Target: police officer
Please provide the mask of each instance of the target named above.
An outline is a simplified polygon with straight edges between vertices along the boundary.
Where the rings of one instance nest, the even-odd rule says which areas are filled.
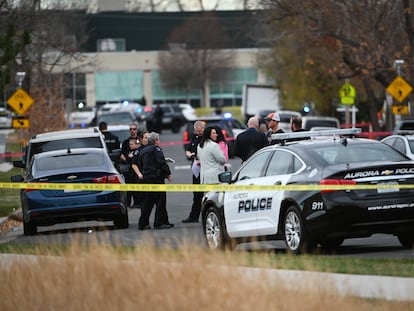
[[[164,180],[167,178],[170,182],[172,178],[170,169],[166,161],[162,150],[159,146],[159,134],[155,132],[151,132],[148,136],[148,145],[141,150],[138,159],[138,166],[141,170],[142,178],[140,182],[143,184],[165,184]],[[138,229],[141,230],[149,229],[149,219],[153,206],[156,205],[154,224],[154,229],[166,229],[171,228],[175,225],[169,222],[168,215],[166,208],[166,191],[152,192],[146,192],[141,212],[141,215],[138,222]]]
[[[111,152],[116,149],[120,149],[120,144],[119,140],[117,136],[108,131],[106,122],[103,121],[98,124],[99,129],[104,136],[104,140],[108,150],[108,152]]]
[[[199,161],[197,159],[197,148],[200,141],[203,135],[206,125],[204,121],[197,120],[194,124],[194,133],[189,144],[186,149],[186,154],[187,158],[192,158],[192,164],[191,166],[195,165],[199,165]],[[193,201],[191,211],[189,215],[186,219],[182,220],[183,223],[191,223],[198,222],[201,209],[201,204],[203,196],[203,192],[193,192]],[[200,169],[196,170],[192,170],[192,184],[200,184]]]

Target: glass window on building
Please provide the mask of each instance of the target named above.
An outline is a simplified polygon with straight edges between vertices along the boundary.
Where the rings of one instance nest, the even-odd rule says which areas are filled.
[[[123,38],[104,38],[106,39],[101,39],[97,40],[97,51],[100,52],[121,52],[125,51],[125,39]]]
[[[78,104],[82,103],[87,106],[86,99],[86,78],[84,73],[65,73],[63,76],[63,92],[66,102],[72,102],[72,109],[76,109]],[[89,105],[90,106],[94,106],[94,103]]]
[[[113,71],[109,72],[95,72],[95,80],[96,102],[118,102],[126,100],[137,102],[142,99],[143,93],[143,71]]]

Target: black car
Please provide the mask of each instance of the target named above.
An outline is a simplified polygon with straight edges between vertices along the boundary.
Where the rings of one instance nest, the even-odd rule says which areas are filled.
[[[174,133],[178,133],[183,125],[185,124],[187,120],[185,117],[179,104],[160,104],[160,109],[161,107],[163,113],[162,116],[162,120],[161,129],[166,129],[170,130]],[[145,120],[148,131],[153,131],[156,127],[156,121],[154,113],[156,106],[146,106],[141,113],[138,114],[137,117],[140,120]]]
[[[202,121],[206,123],[206,127],[211,126],[219,126],[223,131],[226,141],[228,145],[228,153],[230,158],[234,157],[234,143],[236,136],[247,128],[247,126],[243,124],[238,120],[236,118],[223,116],[210,116],[206,117],[202,117],[195,120],[187,121],[183,135],[183,143],[185,151],[190,142],[192,136],[194,132],[194,124],[197,120]]]
[[[69,185],[74,183],[78,185],[86,183],[109,184],[121,184],[125,183],[124,179],[114,167],[108,154],[104,148],[79,148],[71,149],[64,149],[39,153],[33,156],[27,169],[25,177],[18,175],[10,177],[12,182],[42,183],[63,183],[69,186],[62,189],[40,189],[26,188],[21,191],[21,201],[23,217],[24,235],[31,235],[36,234],[38,226],[47,226],[55,224],[89,220],[113,221],[116,228],[127,228],[129,225],[125,191],[111,190],[72,189]]]
[[[281,145],[275,145],[263,148],[248,159],[233,176],[230,170],[219,175],[219,181],[244,188],[221,192],[208,192],[204,197],[202,203],[202,219],[205,236],[210,248],[224,248],[231,247],[242,241],[269,239],[279,239],[284,240],[288,250],[293,253],[311,252],[318,244],[327,249],[337,248],[346,238],[367,237],[375,233],[395,234],[404,247],[413,247],[414,237],[414,162],[391,147],[375,140],[357,138],[341,137],[337,133],[350,133],[343,130],[326,130],[328,131],[275,134],[275,139],[281,139]],[[308,139],[288,142],[289,139],[299,139],[300,137]],[[310,137],[324,135],[316,139],[309,139]]]

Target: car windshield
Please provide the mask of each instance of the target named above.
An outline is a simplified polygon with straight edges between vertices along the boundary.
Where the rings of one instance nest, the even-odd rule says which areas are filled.
[[[337,144],[318,146],[314,146],[308,151],[330,164],[342,164],[362,162],[387,161],[406,161],[407,158],[392,148],[384,144],[374,144],[368,143],[366,144],[351,144],[345,145],[341,144]]]
[[[100,119],[99,122],[105,121],[108,125],[115,124],[125,124],[129,125],[129,124],[134,122],[134,120],[132,116],[128,113],[108,113],[110,114],[105,114],[100,116],[99,119]]]
[[[117,136],[120,142],[122,142],[126,139],[130,137],[130,133],[128,129],[123,130],[123,129],[121,130],[109,130],[113,135]]]
[[[48,151],[71,148],[71,149],[76,148],[103,148],[101,139],[97,136],[93,137],[89,137],[65,139],[50,141],[31,143],[30,154],[28,160],[30,160],[33,155],[36,154]]]
[[[105,162],[102,154],[90,153],[90,154],[87,153],[83,154],[75,154],[55,156],[52,158],[46,157],[40,158],[35,161],[35,167],[37,172],[42,172],[51,170],[62,169],[70,169],[87,168],[103,166]]]

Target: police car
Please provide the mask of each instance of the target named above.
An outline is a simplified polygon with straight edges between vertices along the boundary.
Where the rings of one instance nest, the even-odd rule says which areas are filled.
[[[353,137],[361,131],[354,129],[343,130],[332,130],[277,134],[271,138],[280,140],[281,144],[262,148],[246,161],[234,175],[229,171],[219,174],[220,182],[235,185],[229,191],[207,192],[202,200],[202,216],[203,230],[209,247],[215,249],[231,248],[242,242],[267,239],[284,240],[289,252],[297,254],[311,252],[319,245],[327,249],[332,249],[341,245],[345,238],[368,237],[376,232],[396,235],[403,247],[412,247],[414,240],[414,162],[391,147],[378,141]]]

